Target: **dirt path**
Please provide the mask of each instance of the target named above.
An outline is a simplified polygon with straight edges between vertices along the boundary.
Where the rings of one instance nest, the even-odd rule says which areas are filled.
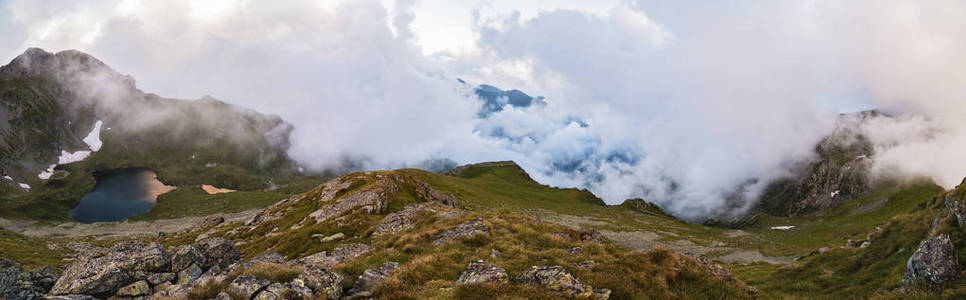
[[[172,233],[193,227],[208,217],[217,216],[223,216],[227,222],[246,220],[262,209],[254,209],[242,212],[229,214],[219,214],[207,216],[189,217],[151,221],[145,221],[129,222],[125,221],[117,222],[98,222],[89,224],[73,222],[68,222],[52,225],[40,224],[36,221],[24,220],[15,220],[0,218],[0,226],[5,230],[16,232],[31,237],[88,237],[92,236],[112,238],[119,237],[130,237],[148,235],[156,235],[160,232]]]

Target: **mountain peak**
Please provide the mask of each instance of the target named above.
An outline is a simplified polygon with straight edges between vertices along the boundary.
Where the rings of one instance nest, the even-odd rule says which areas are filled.
[[[73,78],[83,75],[94,75],[100,77],[114,78],[134,89],[135,82],[132,77],[120,74],[103,62],[84,52],[72,49],[60,51],[55,54],[40,48],[28,48],[23,54],[13,59],[10,63],[0,68],[0,81],[12,78],[38,76],[50,76],[61,79],[68,78]]]

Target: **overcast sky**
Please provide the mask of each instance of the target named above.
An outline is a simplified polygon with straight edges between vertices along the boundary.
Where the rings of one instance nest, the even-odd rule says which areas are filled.
[[[90,1],[0,0],[0,59],[8,61],[31,46],[51,50],[78,49],[94,55],[122,73],[134,76],[143,91],[192,100],[206,95],[281,116],[296,126],[291,154],[305,166],[318,169],[335,166],[348,159],[372,169],[417,166],[429,160],[448,159],[458,163],[514,159],[542,183],[589,188],[612,204],[634,196],[657,202],[681,217],[698,218],[723,209],[723,195],[740,191],[752,198],[766,181],[786,174],[790,164],[810,157],[813,145],[833,128],[837,114],[875,108],[896,114],[900,121],[871,128],[878,142],[877,170],[929,176],[949,188],[966,176],[966,98],[966,3],[959,1],[522,1],[375,0],[371,1]],[[545,97],[546,105],[505,109],[484,118],[477,114],[482,102],[472,94],[473,85],[486,83]],[[760,179],[757,185],[738,187],[752,179]]]

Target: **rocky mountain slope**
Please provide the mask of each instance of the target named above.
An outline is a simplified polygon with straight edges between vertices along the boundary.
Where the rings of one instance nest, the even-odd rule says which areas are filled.
[[[70,50],[53,54],[33,47],[0,69],[0,200],[0,214],[60,219],[75,200],[93,187],[92,172],[133,167],[146,167],[154,170],[162,181],[170,185],[212,184],[231,189],[261,189],[271,186],[273,178],[296,174],[295,166],[286,154],[291,126],[276,116],[265,115],[207,97],[191,101],[164,98],[138,90],[132,77],[122,75],[95,58],[81,52]]]
[[[833,208],[845,199],[863,197],[873,190],[869,170],[874,153],[873,145],[861,131],[861,125],[875,118],[889,118],[889,116],[876,111],[865,111],[856,113],[841,115],[832,133],[819,142],[814,149],[815,156],[813,160],[800,162],[794,171],[795,177],[781,178],[768,185],[760,198],[754,211],[779,216],[794,215]]]

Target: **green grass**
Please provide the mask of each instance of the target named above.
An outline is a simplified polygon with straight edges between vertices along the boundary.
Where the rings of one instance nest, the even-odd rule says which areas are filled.
[[[182,186],[159,196],[156,204],[148,212],[128,217],[129,221],[144,221],[185,217],[192,216],[202,216],[221,213],[233,213],[265,207],[290,196],[286,194],[275,192],[253,191],[241,191],[217,194],[209,194],[197,186]]]
[[[942,192],[942,188],[936,185],[932,181],[919,179],[906,182],[874,193],[863,198],[846,200],[834,209],[802,216],[790,217],[776,217],[761,215],[756,216],[756,224],[743,230],[760,235],[766,241],[759,250],[766,255],[781,256],[807,254],[821,247],[836,247],[845,245],[848,239],[865,240],[867,233],[874,231],[875,227],[885,225],[892,216],[906,213],[929,201],[933,195]],[[797,226],[791,230],[773,230],[769,227],[786,225]]]
[[[814,254],[807,256],[787,267],[766,264],[732,265],[731,269],[737,276],[758,289],[768,298],[836,299],[851,298],[900,298],[913,297],[932,298],[940,296],[934,289],[917,290],[908,295],[897,292],[906,271],[906,262],[922,240],[940,233],[950,234],[955,244],[960,261],[966,261],[966,234],[947,217],[941,195],[941,189],[927,182],[918,181],[897,186],[864,198],[847,201],[840,207],[827,213],[813,216],[772,220],[766,219],[757,225],[763,228],[776,223],[771,221],[798,221],[804,228],[798,232],[790,231],[786,237],[768,236],[775,245],[784,245],[789,249],[814,247],[823,242],[828,243],[832,251],[822,254]],[[871,231],[874,225],[881,225],[882,232],[871,234],[871,245],[867,248],[840,248],[846,238],[865,239],[867,231]],[[966,296],[966,285],[961,280],[941,288],[943,297],[957,297]],[[869,203],[876,201],[880,196],[890,199],[882,207],[868,211]],[[941,225],[931,234],[933,220],[937,217],[944,217]]]

